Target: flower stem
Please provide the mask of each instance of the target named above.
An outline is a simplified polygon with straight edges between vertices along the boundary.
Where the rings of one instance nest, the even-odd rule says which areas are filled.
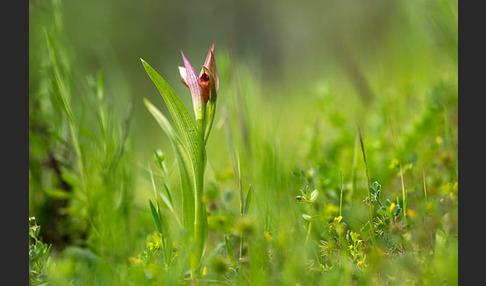
[[[309,224],[308,231],[306,237],[305,244],[305,248],[307,247],[308,241],[309,238],[311,233],[312,227],[312,221],[310,221]]]

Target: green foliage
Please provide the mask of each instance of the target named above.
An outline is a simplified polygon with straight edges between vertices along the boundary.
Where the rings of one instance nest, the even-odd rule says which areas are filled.
[[[35,217],[29,217],[29,241],[32,240],[32,243],[29,243],[29,285],[48,285],[48,281],[46,272],[46,268],[48,267],[50,260],[49,251],[50,253],[51,246],[40,241],[39,238],[40,230],[40,226],[36,222]]]
[[[43,230],[33,221],[29,221],[29,272],[31,285],[416,285],[457,285],[458,215],[457,1],[406,2],[359,6],[365,13],[355,14],[348,4],[316,3],[308,17],[301,17],[308,5],[274,9],[265,19],[282,36],[289,45],[279,45],[280,41],[254,38],[265,31],[252,24],[236,33],[232,29],[236,23],[183,33],[196,22],[203,27],[207,18],[190,16],[231,6],[223,20],[243,11],[239,3],[201,3],[195,9],[177,2],[164,4],[164,17],[150,18],[152,7],[136,4],[109,6],[112,2],[88,2],[82,10],[76,2],[55,0],[30,2],[29,97],[29,215],[36,217]],[[199,54],[200,39],[214,39],[218,46],[218,68],[220,83],[217,108],[205,112],[216,114],[203,134],[187,110],[190,99],[176,72],[180,59],[172,51],[183,48],[189,54]],[[78,23],[86,12],[94,10],[92,27],[96,24],[108,42],[86,41],[89,29]],[[144,15],[131,29],[120,29],[119,14],[131,25],[138,15]],[[150,79],[160,93],[166,106],[158,107]],[[144,60],[141,69],[137,57],[150,58],[164,79]],[[224,32],[235,34],[237,46],[230,48]],[[339,41],[350,50],[329,50],[331,44]],[[174,11],[174,17],[187,17],[175,28],[169,14]],[[97,22],[95,18],[110,6],[112,13]],[[252,45],[245,45],[245,32],[251,31]],[[313,26],[307,19],[327,19]],[[272,2],[253,6],[273,8]],[[307,35],[322,35],[307,42]],[[391,15],[388,21],[376,15]],[[308,29],[294,29],[296,23]],[[196,218],[205,225],[193,225]]]

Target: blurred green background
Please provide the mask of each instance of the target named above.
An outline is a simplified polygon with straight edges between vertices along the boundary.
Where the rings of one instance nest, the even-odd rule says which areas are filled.
[[[146,151],[160,146],[163,136],[142,103],[142,97],[161,103],[159,96],[142,67],[139,58],[146,60],[166,79],[190,107],[189,91],[181,84],[177,66],[182,65],[181,49],[195,66],[202,64],[209,47],[214,42],[218,57],[230,57],[235,65],[244,65],[261,91],[259,96],[273,103],[266,108],[275,108],[273,104],[291,105],[305,109],[315,98],[317,93],[328,83],[332,84],[338,100],[344,105],[353,105],[362,98],[385,98],[400,88],[406,88],[411,92],[424,93],[420,86],[435,82],[449,72],[453,80],[457,67],[457,1],[272,1],[134,1],[96,0],[78,1],[63,1],[61,14],[55,20],[62,29],[69,51],[75,59],[77,75],[94,74],[102,70],[106,79],[106,94],[114,108],[122,111],[130,101],[135,105],[133,130],[136,158],[145,161],[149,155]],[[30,1],[29,28],[31,69],[35,69],[35,59],[32,55],[43,43],[42,26],[51,23],[49,1]],[[220,98],[220,107],[231,93],[224,90]],[[74,100],[82,100],[82,93],[78,90]],[[298,117],[287,114],[283,121]],[[229,71],[228,76],[237,76],[235,71]]]
[[[191,111],[192,107],[189,90],[181,84],[178,66],[183,65],[180,50],[184,52],[197,71],[213,42],[221,83],[214,126],[207,148],[209,158],[208,183],[216,177],[221,189],[235,189],[234,183],[224,179],[232,174],[225,129],[225,109],[228,115],[235,146],[241,151],[244,176],[251,184],[273,199],[282,197],[291,181],[290,172],[319,165],[331,182],[323,180],[321,185],[337,187],[338,175],[341,170],[348,181],[354,172],[353,157],[358,123],[367,139],[372,175],[393,190],[390,198],[400,195],[399,182],[388,167],[395,157],[408,162],[417,152],[420,165],[437,160],[436,143],[438,137],[447,144],[452,163],[444,169],[434,169],[430,172],[444,177],[435,180],[438,190],[443,182],[457,182],[457,86],[458,44],[457,1],[440,0],[374,1],[234,1],[230,0],[186,1],[71,0],[67,1],[29,0],[29,67],[31,139],[30,152],[30,215],[36,215],[39,223],[47,228],[50,208],[42,191],[55,185],[46,174],[35,176],[47,154],[36,135],[42,128],[33,128],[40,122],[53,126],[57,115],[41,95],[48,94],[46,66],[50,65],[44,30],[54,35],[65,77],[69,79],[73,112],[78,121],[86,125],[81,128],[95,130],[94,107],[88,103],[94,97],[90,84],[102,72],[105,106],[114,127],[121,128],[113,137],[115,143],[125,127],[119,127],[133,105],[129,127],[126,164],[130,176],[120,171],[119,176],[128,176],[126,203],[131,222],[128,242],[117,242],[129,247],[127,256],[141,251],[147,232],[153,231],[147,201],[153,194],[150,178],[144,166],[153,161],[153,150],[162,148],[167,158],[167,164],[172,165],[174,156],[169,142],[143,104],[146,97],[170,118],[160,95],[142,67],[140,57],[148,62],[174,89]],[[178,193],[178,173],[170,176],[173,192]],[[420,178],[412,176],[406,181],[418,189],[421,185]],[[104,155],[94,154],[85,161],[95,163]],[[403,144],[402,153],[396,151],[394,139]],[[434,120],[434,104],[442,107]],[[59,129],[60,137],[67,132],[61,123]],[[355,217],[366,212],[357,207]],[[85,239],[82,232],[74,238]],[[60,248],[54,240],[53,249]],[[416,173],[421,174],[422,169],[417,167]],[[333,196],[327,198],[338,204]],[[237,206],[236,194],[232,203]],[[86,135],[83,142],[91,142]],[[365,179],[361,173],[357,181]]]

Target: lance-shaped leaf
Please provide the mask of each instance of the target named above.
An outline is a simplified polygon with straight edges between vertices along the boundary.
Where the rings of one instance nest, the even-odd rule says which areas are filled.
[[[228,236],[224,235],[226,249],[228,257],[229,258],[231,263],[231,267],[236,268],[237,266],[237,261],[233,251],[230,244]]]
[[[161,219],[160,210],[158,203],[157,201],[157,208],[155,208],[155,207],[151,200],[149,200],[150,209],[151,211],[152,217],[156,226],[158,232],[162,233],[163,232]]]
[[[180,174],[182,193],[183,223],[184,227],[192,232],[193,230],[195,213],[194,215],[194,199],[193,188],[191,178],[191,172],[190,162],[185,148],[181,140],[165,116],[152,104],[146,99],[143,100],[147,108],[153,116],[169,138],[173,147]]]

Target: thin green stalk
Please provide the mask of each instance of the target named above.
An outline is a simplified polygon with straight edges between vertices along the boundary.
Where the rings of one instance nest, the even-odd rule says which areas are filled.
[[[239,256],[239,281],[241,286],[242,284],[242,277],[243,279],[242,270],[242,266],[243,244],[243,237],[242,235],[240,239]]]
[[[236,152],[233,144],[231,128],[229,122],[227,111],[228,110],[224,109],[223,114],[224,118],[225,130],[228,148],[233,168],[234,175],[236,182],[239,194],[240,202],[240,216],[243,220],[244,214],[244,198],[241,179],[241,170],[240,165],[239,154],[237,150]],[[240,275],[239,278],[241,283],[242,275],[242,263],[243,257],[242,259],[243,249],[243,235],[240,238],[240,244],[239,249],[240,247],[239,260],[239,271]]]
[[[342,209],[343,193],[343,181],[342,172],[340,172],[341,183],[340,190],[340,201],[339,212],[339,216],[342,216]]]
[[[426,183],[425,170],[423,165],[423,182],[424,194],[426,202],[428,202],[428,198],[427,189]]]
[[[368,200],[369,198],[368,205],[368,217],[370,229],[370,234],[372,241],[373,245],[376,245],[375,234],[374,235],[373,223],[372,219],[373,219],[372,213],[371,196],[370,186],[371,186],[370,182],[369,173],[366,157],[364,145],[359,125],[358,127],[359,137],[360,141],[363,158],[365,166],[367,181],[367,186]]]
[[[407,210],[408,198],[407,200],[408,195],[404,185],[403,172],[402,168],[401,163],[399,164],[400,170],[400,174],[402,191],[403,209],[404,220],[406,221],[407,217]]]
[[[305,241],[305,248],[307,248],[308,240],[310,236],[312,229],[312,221],[310,221],[309,224],[308,230]]]
[[[358,135],[355,140],[353,156],[352,171],[352,176],[351,180],[352,180],[350,196],[352,199],[356,186],[356,171],[358,152]]]
[[[207,233],[207,229],[205,223],[207,224],[206,211],[204,203],[202,202],[203,184],[203,172],[198,172],[195,170],[196,166],[192,165],[194,174],[195,190],[195,209],[194,230],[195,250],[192,254],[191,261],[191,277],[199,276],[200,268],[201,261],[205,250],[205,245]],[[206,222],[202,221],[206,219]]]

